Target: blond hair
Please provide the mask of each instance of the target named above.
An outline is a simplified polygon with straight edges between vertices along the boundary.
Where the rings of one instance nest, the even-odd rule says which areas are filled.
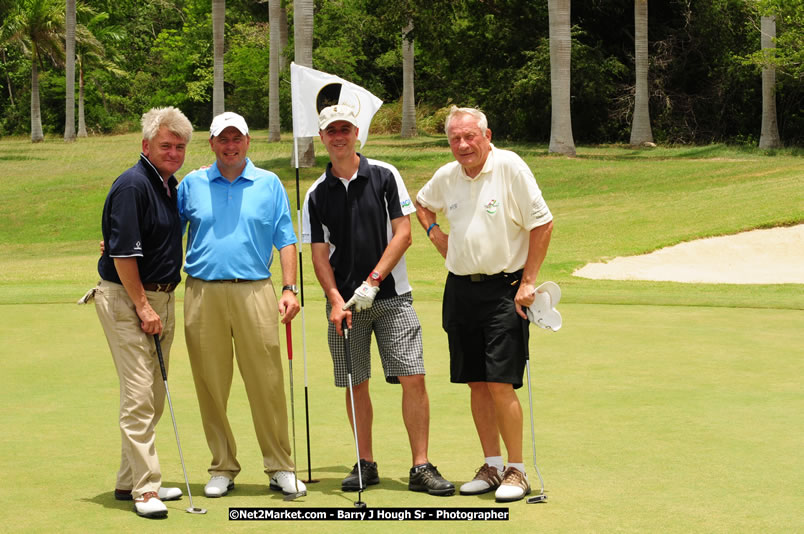
[[[162,108],[153,108],[144,114],[141,119],[143,139],[150,141],[158,135],[160,128],[165,127],[172,133],[189,143],[192,135],[193,128],[189,120],[179,109],[170,106]]]

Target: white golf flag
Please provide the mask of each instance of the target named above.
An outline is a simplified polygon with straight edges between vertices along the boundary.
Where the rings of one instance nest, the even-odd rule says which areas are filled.
[[[365,89],[334,75],[298,65],[292,62],[290,67],[291,73],[292,111],[294,137],[312,137],[317,136],[319,131],[317,102],[322,89],[331,86],[340,86],[338,105],[344,104],[350,106],[356,111],[359,131],[358,136],[361,147],[365,144],[373,116],[384,102]]]

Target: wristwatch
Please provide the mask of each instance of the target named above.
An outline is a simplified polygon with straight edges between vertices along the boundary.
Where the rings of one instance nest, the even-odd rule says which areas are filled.
[[[382,275],[377,271],[376,270],[371,272],[370,276],[371,280],[378,281],[376,282],[381,283],[383,279]]]
[[[292,285],[285,285],[281,288],[283,292],[289,290],[295,295],[298,295],[299,291],[296,285],[294,284]]]

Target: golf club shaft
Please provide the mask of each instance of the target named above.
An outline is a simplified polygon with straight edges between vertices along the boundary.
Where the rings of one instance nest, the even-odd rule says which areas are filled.
[[[531,440],[534,466],[540,481],[541,491],[542,495],[544,492],[544,484],[536,459],[535,436],[533,409],[533,404],[531,382],[530,363],[529,356],[526,359],[526,366],[528,386],[530,423],[531,431]]]
[[[292,440],[294,459],[294,479],[296,492],[299,493],[298,483],[298,479],[296,475],[297,464],[296,449],[295,418],[294,388],[293,383],[293,368],[292,363],[293,359],[292,354],[292,331],[291,324],[289,321],[286,325],[286,334],[290,381],[291,418],[292,422]]]
[[[357,424],[357,418],[355,413],[352,378],[352,366],[350,350],[349,331],[346,319],[344,319],[342,325],[344,340],[345,357],[347,368],[347,374],[350,397],[353,430],[354,434],[357,460],[357,467],[359,486],[359,490],[361,493],[363,488],[362,477],[362,469],[361,471]],[[360,494],[357,499],[360,501]]]
[[[158,334],[154,334],[154,340],[156,349],[164,384],[175,435],[184,477],[187,489],[188,497],[190,503],[190,507],[194,509],[190,487],[180,442],[178,430],[168,386],[167,375],[162,352],[160,339]]]

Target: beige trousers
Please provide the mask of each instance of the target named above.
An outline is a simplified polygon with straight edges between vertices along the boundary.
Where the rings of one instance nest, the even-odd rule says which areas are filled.
[[[225,475],[233,480],[241,468],[236,458],[236,444],[227,416],[227,407],[233,374],[233,355],[236,354],[237,364],[244,383],[251,410],[252,419],[263,458],[264,469],[267,475],[279,470],[294,470],[288,434],[288,422],[278,330],[278,304],[270,279],[250,282],[212,282],[187,277],[184,302],[185,336],[205,434],[212,456],[211,466],[208,470],[211,476]]]
[[[165,389],[153,337],[143,332],[133,303],[122,285],[102,280],[95,294],[95,307],[110,348],[120,382],[119,419],[122,447],[120,468],[117,475],[116,489],[131,489],[134,499],[149,491],[158,491],[161,485],[161,473],[157,454],[154,446],[155,428],[162,414],[165,400]],[[151,306],[163,321],[163,332],[160,338],[166,370],[175,327],[175,298],[173,293],[147,291],[147,296]]]

